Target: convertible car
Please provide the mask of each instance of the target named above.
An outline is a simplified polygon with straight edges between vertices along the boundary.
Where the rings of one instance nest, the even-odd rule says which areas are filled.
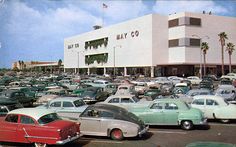
[[[34,143],[36,147],[44,147],[48,144],[55,144],[62,145],[77,139],[81,136],[80,131],[80,124],[74,122],[62,120],[57,116],[57,114],[52,111],[44,109],[26,108],[20,108],[22,109],[17,109],[9,112],[5,117],[0,117],[0,142],[7,142],[30,143]]]

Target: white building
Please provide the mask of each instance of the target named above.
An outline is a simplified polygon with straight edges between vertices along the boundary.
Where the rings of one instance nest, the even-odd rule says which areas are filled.
[[[75,36],[64,39],[64,65],[65,71],[74,70],[76,73],[80,68],[80,73],[92,73],[103,74],[107,73],[114,74],[114,67],[116,70],[116,75],[144,74],[149,76],[172,75],[197,75],[199,72],[199,68],[203,63],[203,59],[201,59],[201,51],[200,46],[201,42],[208,42],[209,48],[206,55],[206,65],[208,74],[221,74],[221,46],[218,34],[222,32],[226,33],[228,37],[226,43],[230,42],[236,45],[236,18],[211,15],[207,14],[190,13],[185,12],[167,16],[163,16],[156,14],[152,14],[128,21]],[[224,60],[226,74],[228,71],[229,57],[228,53],[224,50]],[[232,69],[236,71],[236,53],[234,52],[232,56]]]

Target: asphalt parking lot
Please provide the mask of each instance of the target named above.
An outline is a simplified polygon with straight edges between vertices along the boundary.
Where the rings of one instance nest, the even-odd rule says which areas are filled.
[[[189,131],[184,131],[178,127],[162,126],[154,126],[150,127],[149,132],[141,138],[135,137],[137,138],[126,138],[122,141],[114,141],[109,138],[105,137],[97,137],[85,136],[81,137],[78,141],[68,144],[64,145],[66,147],[75,147],[73,146],[82,147],[121,147],[119,146],[126,147],[183,147],[190,143],[194,142],[203,141],[209,141],[229,143],[236,144],[236,121],[229,124],[223,124],[219,122],[215,121],[209,122],[209,127],[198,127],[193,130]],[[26,144],[4,143],[0,143],[0,147],[26,147],[31,146]],[[54,145],[50,147],[55,147]]]

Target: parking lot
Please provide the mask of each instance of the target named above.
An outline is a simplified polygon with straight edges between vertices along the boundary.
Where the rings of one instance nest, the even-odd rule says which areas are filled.
[[[189,131],[184,131],[178,127],[162,126],[154,126],[150,127],[149,132],[140,138],[129,138],[122,141],[114,141],[109,138],[105,137],[98,137],[84,136],[77,141],[63,146],[70,147],[74,146],[81,147],[116,147],[120,146],[127,147],[183,147],[190,143],[194,142],[203,141],[209,141],[229,143],[236,144],[236,121],[229,124],[223,124],[219,122],[215,121],[211,121],[209,124],[209,128],[198,127],[193,130]],[[16,147],[20,146],[23,147],[30,146],[25,144],[7,143],[1,143],[0,146],[3,147]]]

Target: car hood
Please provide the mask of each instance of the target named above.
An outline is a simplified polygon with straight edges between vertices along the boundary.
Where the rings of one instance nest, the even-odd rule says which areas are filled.
[[[5,97],[1,97],[0,100],[0,104],[6,104],[4,105],[10,104],[14,104],[19,103],[17,101],[13,101],[13,100]]]

